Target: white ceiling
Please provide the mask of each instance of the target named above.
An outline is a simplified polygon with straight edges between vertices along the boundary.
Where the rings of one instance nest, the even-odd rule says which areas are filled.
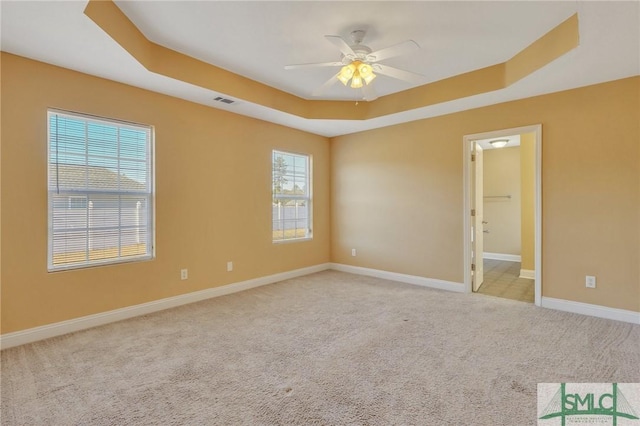
[[[284,70],[285,64],[338,61],[341,54],[323,35],[348,36],[355,28],[368,30],[363,43],[376,50],[410,39],[422,46],[416,54],[387,60],[385,64],[424,75],[424,84],[505,61],[572,15],[578,12],[580,25],[580,46],[508,88],[497,91],[368,120],[320,120],[306,119],[241,100],[232,106],[220,105],[212,100],[218,93],[147,71],[83,13],[86,1],[1,1],[1,47],[4,51],[241,114],[326,136],[335,136],[617,79],[640,74],[640,2],[532,2],[526,1],[472,2],[292,1],[116,1],[123,11],[150,40],[233,72],[306,99],[316,99],[310,93],[335,73],[338,69]],[[411,88],[410,84],[380,75],[373,83],[378,94],[382,96]],[[337,84],[324,94],[323,99],[356,101],[360,96],[356,90]]]

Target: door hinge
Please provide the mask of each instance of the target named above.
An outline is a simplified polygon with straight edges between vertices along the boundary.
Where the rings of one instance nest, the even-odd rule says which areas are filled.
[[[475,271],[475,264],[471,264],[471,271]]]
[[[476,211],[477,210],[473,209],[471,211],[471,216],[474,217],[476,216]]]
[[[471,154],[471,160],[472,162],[475,161],[476,156],[475,154]]]

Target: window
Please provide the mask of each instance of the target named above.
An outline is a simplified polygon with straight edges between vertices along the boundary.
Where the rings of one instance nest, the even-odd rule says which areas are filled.
[[[273,197],[272,204],[272,233],[274,242],[307,239],[312,238],[311,201],[311,184],[310,179],[311,161],[310,156],[273,150],[272,179],[272,193]]]
[[[92,266],[102,264],[149,259],[153,257],[153,227],[152,132],[151,127],[50,110],[48,114],[48,219],[49,227],[48,270],[52,271]]]

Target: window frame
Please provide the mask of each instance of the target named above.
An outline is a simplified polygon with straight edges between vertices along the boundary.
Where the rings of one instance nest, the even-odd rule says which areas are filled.
[[[47,108],[47,115],[47,220],[48,224],[47,271],[51,273],[119,264],[148,261],[156,258],[155,211],[155,130],[153,126],[83,113],[52,108]],[[125,129],[144,130],[147,135],[146,145],[148,188],[143,191],[119,190],[105,190],[84,188],[84,190],[75,189],[69,190],[54,189],[50,187],[52,180],[52,171],[59,163],[52,161],[52,135],[51,116],[62,116],[87,123],[109,124],[117,126],[118,130]],[[120,200],[117,214],[119,226],[115,229],[120,230],[120,222],[122,218],[121,201],[120,197],[141,197],[146,198],[147,208],[146,216],[147,226],[145,227],[147,234],[145,241],[147,251],[142,255],[122,256],[122,245],[120,240],[118,244],[118,256],[105,259],[86,259],[81,262],[59,265],[54,265],[54,195],[64,195],[68,197],[68,210],[72,209],[72,199],[85,198],[87,209],[93,207],[92,196],[117,196]],[[87,234],[91,228],[88,222],[85,226]],[[118,163],[122,158],[118,151],[117,159]],[[87,141],[85,136],[85,146]]]
[[[272,178],[271,193],[272,198],[271,232],[273,244],[282,244],[309,241],[313,240],[313,181],[312,177],[313,165],[313,156],[309,154],[274,148],[271,153],[271,174]],[[288,238],[274,239],[274,226],[275,221],[273,211],[273,199],[296,200],[305,201],[307,213],[307,226],[306,235],[302,237],[292,237]],[[274,165],[276,154],[280,154],[298,157],[302,157],[305,159],[306,179],[305,183],[306,191],[306,195],[277,195],[275,192]],[[280,220],[284,221],[285,217]]]

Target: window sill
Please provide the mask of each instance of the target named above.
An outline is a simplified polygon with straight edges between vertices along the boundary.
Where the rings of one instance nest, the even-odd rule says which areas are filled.
[[[111,260],[99,261],[95,261],[91,263],[81,263],[77,264],[54,267],[48,266],[47,273],[53,273],[69,271],[76,270],[97,268],[106,266],[110,266],[122,264],[134,263],[150,261],[154,259],[156,255],[143,255],[141,256],[132,257],[125,259]]]
[[[304,237],[302,238],[289,239],[277,240],[273,240],[272,243],[275,244],[285,244],[292,243],[309,241],[313,240],[313,237]]]

